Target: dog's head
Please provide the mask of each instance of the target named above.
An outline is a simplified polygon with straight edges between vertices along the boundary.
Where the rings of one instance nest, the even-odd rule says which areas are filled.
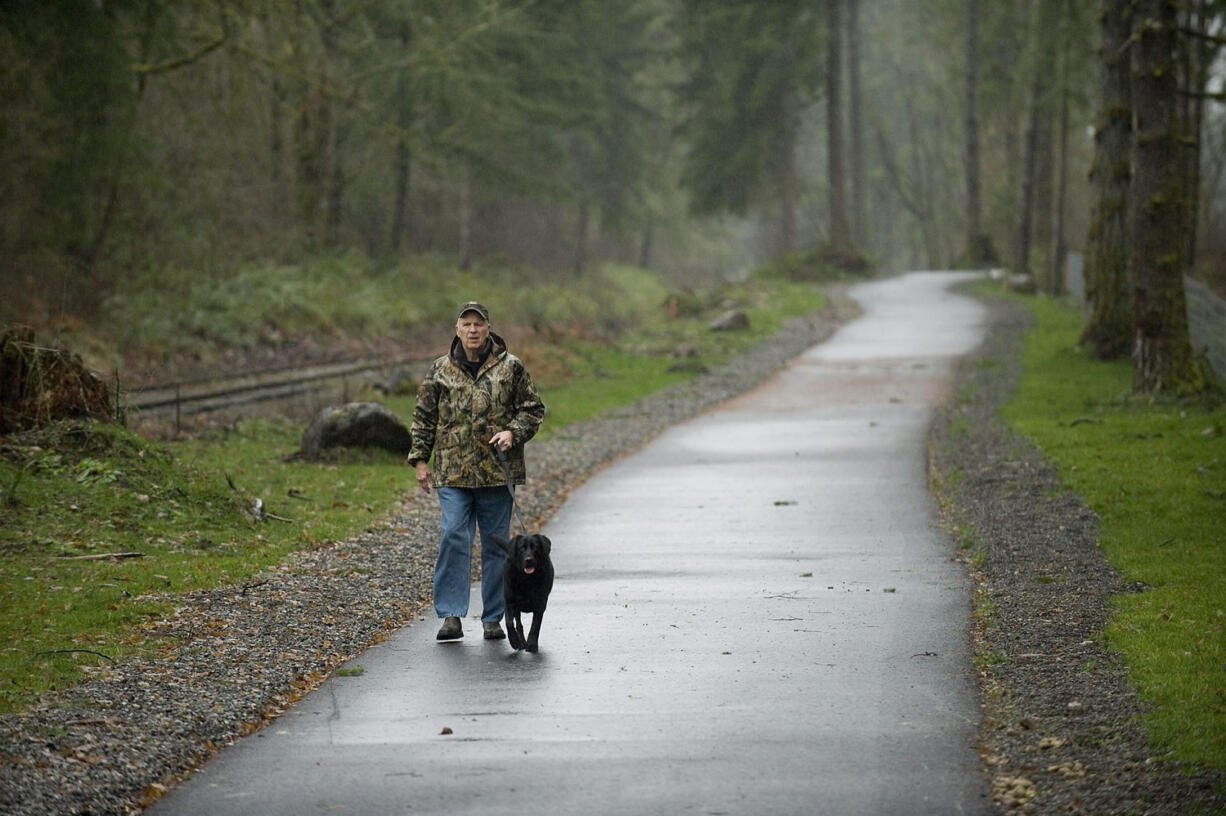
[[[537,568],[549,560],[551,545],[550,541],[546,536],[539,534],[530,535],[515,535],[509,543],[508,551],[511,564],[514,569],[528,575],[532,575]]]

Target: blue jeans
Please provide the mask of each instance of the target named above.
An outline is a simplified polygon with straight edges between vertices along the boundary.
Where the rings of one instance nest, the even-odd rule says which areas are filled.
[[[436,487],[441,510],[441,537],[433,584],[435,610],[439,618],[450,617],[466,617],[469,608],[471,550],[475,532],[479,526],[481,537],[483,622],[499,621],[505,609],[502,579],[506,554],[503,549],[489,539],[493,534],[508,539],[513,498],[505,486],[480,488]]]

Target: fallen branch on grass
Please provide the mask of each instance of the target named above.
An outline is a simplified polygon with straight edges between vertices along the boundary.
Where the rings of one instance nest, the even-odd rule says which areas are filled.
[[[55,650],[48,650],[36,652],[35,656],[55,654],[82,653],[95,655],[104,658],[113,664],[116,661],[108,655],[97,651],[86,649],[57,649]]]
[[[74,556],[55,556],[60,560],[96,560],[117,559],[144,557],[146,554],[142,552],[131,551],[127,552],[105,553]]]

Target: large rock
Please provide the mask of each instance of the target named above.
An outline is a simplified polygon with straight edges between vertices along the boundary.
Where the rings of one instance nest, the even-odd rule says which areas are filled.
[[[749,328],[749,319],[746,313],[739,309],[729,309],[709,324],[710,331],[737,331]]]
[[[411,437],[408,429],[398,417],[383,405],[371,402],[356,402],[338,406],[331,406],[321,409],[303,435],[300,449],[297,456],[304,459],[318,459],[322,451],[329,448],[350,447],[381,448],[398,453],[407,454],[411,446]]]

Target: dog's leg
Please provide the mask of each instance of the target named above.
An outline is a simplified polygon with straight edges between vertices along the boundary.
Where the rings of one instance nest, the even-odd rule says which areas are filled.
[[[545,610],[541,609],[533,613],[532,621],[525,648],[526,651],[534,653],[538,651],[538,640],[541,624]]]
[[[505,617],[508,642],[511,647],[517,651],[524,648],[524,640],[522,624],[519,611],[508,604],[505,613]]]

